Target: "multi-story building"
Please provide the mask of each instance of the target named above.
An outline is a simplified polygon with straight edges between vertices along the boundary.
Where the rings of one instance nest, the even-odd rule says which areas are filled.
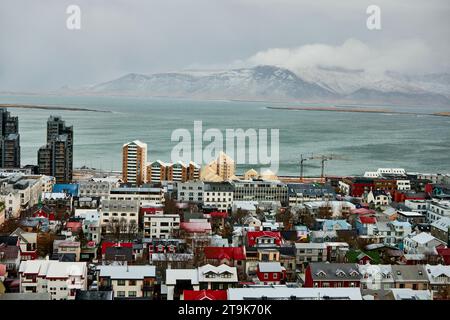
[[[305,274],[305,287],[317,287],[322,288],[331,287],[335,288],[346,287],[360,287],[361,275],[358,269],[358,265],[353,263],[335,263],[317,262],[313,262],[308,265]]]
[[[123,182],[138,186],[142,185],[146,181],[147,161],[147,144],[142,142],[136,139],[135,141],[127,143],[123,145],[123,162],[122,166]]]
[[[329,201],[334,199],[335,193],[331,185],[316,184],[302,183],[296,183],[294,184],[288,184],[288,189],[289,205],[292,206],[306,202],[311,201]]]
[[[173,176],[173,168],[172,164],[168,163],[165,163],[159,160],[158,160],[151,163],[147,164],[147,172],[146,174],[147,178],[147,182],[157,183],[158,182],[167,181],[171,181]]]
[[[120,265],[97,266],[97,274],[99,289],[101,291],[113,291],[114,298],[140,298],[144,297],[149,298],[153,297],[154,286],[156,279],[156,273],[155,266],[141,265],[128,265],[124,266]]]
[[[204,182],[202,181],[197,180],[195,181],[190,181],[183,183],[177,183],[177,197],[178,201],[185,202],[190,202],[201,203],[203,202],[204,190]]]
[[[207,181],[212,181],[216,182],[233,180],[237,178],[235,175],[235,164],[234,160],[223,152],[220,152],[219,156],[214,160],[207,165],[203,167],[202,171],[200,175],[202,180]]]
[[[18,117],[12,117],[6,108],[0,108],[0,168],[20,168],[21,157],[20,150],[20,139]]]
[[[136,187],[128,187],[112,188],[109,195],[104,198],[111,200],[134,200],[139,201],[140,206],[150,203],[156,205],[161,205],[165,203],[164,190],[162,187],[147,187],[145,186],[140,188]]]
[[[242,180],[240,181],[233,181],[232,183],[234,187],[234,199],[239,201],[243,200],[258,201],[275,201],[280,202],[283,204],[287,204],[288,200],[288,187],[286,184],[279,181],[258,180],[254,180],[248,181]]]
[[[173,238],[174,233],[180,228],[180,216],[177,214],[144,214],[143,218],[144,230],[144,238],[169,239]]]
[[[431,223],[431,235],[447,244],[448,245],[450,245],[450,217],[444,217]]]
[[[392,273],[394,280],[394,284],[395,288],[407,288],[415,290],[424,290],[428,289],[429,282],[425,266],[421,265],[391,265]]]
[[[113,229],[117,226],[114,226],[118,223],[122,223],[126,225],[128,230],[131,228],[138,228],[139,210],[139,201],[135,200],[128,200],[103,199],[101,204],[100,211],[100,223],[103,232],[109,233],[110,232],[114,232]]]
[[[386,291],[394,287],[394,280],[391,265],[378,265],[364,264],[362,265],[358,265],[359,271],[362,277],[361,280],[361,289],[376,290],[382,290]]]
[[[295,243],[296,257],[296,262],[297,266],[300,270],[304,270],[309,263],[314,262],[322,262],[327,261],[327,247],[326,243]]]
[[[38,161],[39,173],[45,175],[55,177],[57,183],[69,183],[72,181],[73,173],[73,126],[67,127],[64,121],[58,116],[51,116],[47,122],[47,144],[39,149],[38,154]]]
[[[87,267],[85,262],[63,262],[52,260],[29,260],[21,262],[19,270],[20,280],[20,293],[50,293],[52,300],[75,300],[76,290],[87,290]]]
[[[443,200],[439,201],[431,201],[429,202],[429,206],[427,212],[427,217],[429,221],[429,222],[433,222],[442,218],[443,217],[450,217],[450,201],[448,200]]]
[[[228,182],[205,182],[204,185],[203,198],[203,202],[206,207],[212,207],[217,208],[218,211],[227,211],[231,209],[233,202],[233,186]]]

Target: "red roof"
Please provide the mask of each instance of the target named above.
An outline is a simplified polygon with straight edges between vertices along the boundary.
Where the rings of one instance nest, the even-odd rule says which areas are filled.
[[[102,255],[106,253],[106,249],[110,247],[125,247],[132,248],[133,246],[133,244],[131,243],[121,243],[107,242],[107,241],[102,243]]]
[[[362,224],[375,224],[377,221],[375,217],[364,216],[360,216],[359,218]]]
[[[205,258],[208,259],[215,259],[220,260],[224,259],[231,260],[246,260],[246,258],[245,247],[205,247],[204,250]]]
[[[228,213],[226,212],[221,212],[215,211],[208,214],[213,218],[226,218],[228,217]]]
[[[443,258],[445,266],[446,265],[450,265],[450,248],[436,248],[437,251],[439,256],[441,256]]]
[[[51,221],[53,221],[55,220],[55,216],[54,213],[47,214],[46,212],[41,209],[39,210],[33,214],[33,217],[42,217],[47,218]]]
[[[275,240],[275,244],[280,244],[281,240],[281,234],[280,232],[266,231],[250,231],[248,232],[247,233],[247,237],[249,246],[253,246],[258,238],[265,237],[274,238]]]
[[[198,291],[192,290],[183,290],[184,300],[227,300],[227,294],[226,290],[202,290]]]
[[[375,211],[370,209],[363,208],[360,208],[356,209],[352,209],[351,212],[353,214],[363,215],[368,214],[375,214]]]
[[[180,224],[180,228],[190,233],[206,233],[211,231],[211,224],[206,222],[183,222]]]

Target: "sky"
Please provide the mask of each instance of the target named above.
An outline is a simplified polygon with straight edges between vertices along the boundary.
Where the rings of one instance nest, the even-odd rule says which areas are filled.
[[[450,72],[450,0],[347,0],[343,1],[325,0],[138,0],[0,0],[0,91],[40,91],[53,90],[65,86],[78,87],[110,80],[131,72],[146,74],[191,69],[218,69],[266,64],[278,65],[294,70],[307,67],[326,66],[369,70],[374,72],[395,71],[412,74],[421,73]],[[78,5],[81,10],[81,30],[69,30],[66,26],[67,15],[66,10],[69,5]],[[381,10],[381,30],[368,30],[366,23],[368,16],[366,10],[369,5],[378,5]]]

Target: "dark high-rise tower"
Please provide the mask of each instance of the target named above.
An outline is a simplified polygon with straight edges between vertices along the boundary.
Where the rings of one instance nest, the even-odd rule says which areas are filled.
[[[0,168],[20,168],[20,143],[19,126],[18,117],[12,117],[6,108],[0,108]]]
[[[68,183],[72,181],[73,173],[73,126],[67,127],[61,117],[55,116],[51,116],[47,123],[47,144],[39,149],[38,154],[38,159],[39,173],[55,177],[57,183]]]

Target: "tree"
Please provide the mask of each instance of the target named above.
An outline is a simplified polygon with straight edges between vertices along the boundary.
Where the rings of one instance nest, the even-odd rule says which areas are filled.
[[[0,227],[0,234],[8,234],[8,235],[13,232],[19,227],[20,227],[20,219],[18,218],[9,218],[11,219],[7,219]]]
[[[131,220],[129,224],[128,225],[128,240],[134,240],[137,236],[139,230],[138,229],[138,225],[136,221],[137,220]]]
[[[330,219],[332,216],[331,208],[329,204],[327,203],[322,206],[318,208],[318,215],[317,213],[318,218],[323,219]]]
[[[166,198],[165,200],[164,207],[163,212],[164,210],[164,214],[173,214],[178,212],[178,208],[177,207],[176,202],[174,199],[170,198]]]
[[[242,225],[247,217],[250,213],[246,210],[244,210],[240,208],[238,208],[236,212],[232,217],[234,222],[240,225]]]
[[[278,222],[282,222],[284,227],[284,230],[291,230],[294,222],[294,216],[289,207],[284,210],[279,210],[276,215],[276,221]]]
[[[53,243],[56,237],[55,234],[49,232],[45,233],[41,232],[37,234],[37,252],[38,256],[42,257],[46,257],[47,255],[51,255],[53,252]]]
[[[314,225],[315,223],[315,219],[312,214],[311,214],[307,208],[301,208],[297,213],[299,223],[300,223],[306,226],[311,229]]]

